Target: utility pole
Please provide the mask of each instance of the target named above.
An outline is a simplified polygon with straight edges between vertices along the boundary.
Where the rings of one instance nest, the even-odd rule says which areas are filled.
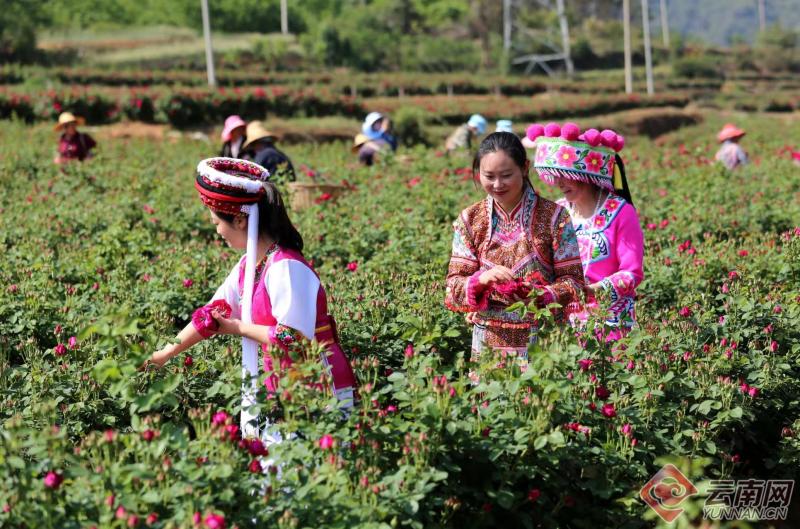
[[[645,59],[647,95],[653,95],[654,91],[653,80],[652,59],[651,55],[649,3],[648,0],[641,0],[642,14],[643,31]]]
[[[288,25],[288,15],[287,0],[281,0],[280,4],[281,8],[281,33],[286,36],[289,32]]]
[[[511,47],[512,19],[511,18],[511,0],[503,0],[503,49],[507,52],[509,52]]]
[[[670,47],[670,42],[669,27],[667,7],[666,2],[668,0],[660,0],[660,12],[662,35],[662,39],[663,45],[668,51]]]
[[[217,85],[215,76],[210,25],[209,17],[208,0],[201,0],[202,21],[204,34],[208,83],[212,87]]]
[[[631,45],[630,11],[630,0],[623,0],[623,16],[624,38],[624,56],[625,78],[625,91],[629,94],[633,92],[632,66]]]
[[[566,16],[564,5],[564,0],[556,0],[557,10],[559,19],[562,38],[562,45],[565,63],[566,63],[567,76],[572,77],[574,70],[574,66],[571,57],[569,33],[568,22]]]
[[[763,32],[766,30],[766,19],[765,0],[758,0],[758,4],[759,20],[760,31]]]

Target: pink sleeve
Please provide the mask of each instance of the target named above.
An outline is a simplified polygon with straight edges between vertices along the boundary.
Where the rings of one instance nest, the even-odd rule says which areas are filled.
[[[633,296],[636,287],[640,284],[644,276],[643,271],[643,263],[644,245],[643,234],[635,208],[629,204],[625,204],[615,220],[615,230],[612,244],[619,263],[619,270],[605,278],[602,282],[605,287],[613,289],[619,296]]]

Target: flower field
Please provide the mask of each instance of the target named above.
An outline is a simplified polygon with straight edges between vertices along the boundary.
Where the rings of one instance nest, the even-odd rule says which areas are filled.
[[[102,141],[97,158],[59,170],[51,165],[53,134],[48,126],[6,122],[0,132],[0,279],[0,527],[116,528],[349,527],[540,527],[544,528],[653,527],[662,522],[638,497],[639,490],[666,461],[676,464],[702,491],[711,479],[797,479],[800,459],[800,172],[791,159],[791,139],[800,138],[797,115],[737,115],[753,163],[732,175],[711,164],[714,134],[728,118],[708,114],[704,123],[652,140],[629,137],[623,155],[646,240],[645,275],[637,308],[641,327],[616,344],[593,332],[578,333],[547,323],[524,372],[498,356],[469,364],[469,328],[461,315],[447,311],[442,301],[454,217],[481,196],[471,182],[470,158],[419,147],[361,169],[343,144],[288,146],[293,161],[349,185],[349,191],[336,201],[319,198],[312,208],[291,213],[306,242],[306,254],[320,274],[359,380],[361,400],[347,419],[330,410],[331,396],[315,389],[322,374],[318,363],[302,362],[282,380],[279,393],[259,401],[291,440],[269,447],[239,437],[238,425],[240,357],[238,341],[221,336],[204,342],[158,371],[138,371],[143,359],[170,339],[208,299],[239,257],[217,237],[192,184],[197,161],[214,153],[208,145],[186,139],[167,144],[144,140]],[[672,527],[693,527],[701,524],[701,498],[682,503],[687,510]],[[552,199],[555,191],[534,180],[536,187]]]

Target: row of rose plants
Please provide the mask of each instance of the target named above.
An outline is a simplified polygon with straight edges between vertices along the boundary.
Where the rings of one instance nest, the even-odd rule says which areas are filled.
[[[123,118],[138,121],[168,123],[176,127],[183,127],[222,122],[228,115],[237,114],[253,119],[262,118],[268,114],[284,117],[326,116],[333,115],[360,116],[365,113],[360,102],[352,98],[332,94],[328,89],[298,88],[271,86],[243,89],[238,88],[213,90],[206,89],[164,90],[97,89],[87,90],[77,87],[61,91],[51,90],[34,94],[5,89],[0,91],[0,119],[18,118],[27,122],[56,119],[61,112],[68,110],[82,117],[92,124],[110,123]]]
[[[344,72],[340,75],[328,73],[302,72],[297,73],[230,70],[218,70],[217,81],[221,87],[280,85],[307,86],[328,86],[333,91],[347,96],[378,97],[405,95],[461,95],[500,94],[508,96],[532,95],[546,91],[558,91],[570,93],[602,93],[623,91],[622,80],[594,79],[554,79],[549,77],[476,75],[462,73],[442,74],[402,72],[371,74]],[[31,79],[42,78],[68,85],[151,87],[162,85],[189,87],[199,87],[207,85],[207,77],[204,71],[180,70],[112,70],[96,68],[48,68],[7,65],[0,69],[0,84],[21,83]],[[720,80],[669,79],[658,83],[658,90],[693,89],[718,90],[722,84]]]
[[[209,152],[199,143],[107,142],[92,161],[58,170],[42,154],[51,132],[14,123],[0,131],[0,177],[3,181],[0,279],[0,524],[15,527],[429,527],[651,527],[655,517],[638,498],[638,489],[668,460],[677,463],[696,484],[718,478],[796,479],[800,461],[800,300],[794,287],[800,279],[800,209],[792,197],[799,179],[773,117],[743,119],[752,165],[731,176],[712,164],[713,134],[722,123],[712,116],[707,122],[653,142],[631,137],[623,155],[646,237],[646,279],[640,288],[639,328],[624,338],[547,324],[525,370],[503,356],[486,356],[480,364],[469,362],[469,331],[462,316],[447,311],[442,303],[452,221],[460,209],[481,197],[473,185],[467,157],[418,148],[365,169],[350,162],[343,146],[289,147],[291,158],[346,184],[349,192],[336,201],[322,195],[310,209],[290,212],[307,241],[305,253],[319,271],[359,380],[360,400],[348,417],[333,409],[318,362],[299,361],[274,396],[259,395],[259,408],[274,419],[287,441],[269,446],[240,436],[238,424],[239,342],[222,336],[204,342],[158,371],[138,371],[141,360],[171,337],[207,299],[239,257],[220,242],[192,187],[194,165]],[[800,131],[789,123],[787,137]]]
[[[140,121],[166,123],[179,127],[220,123],[229,115],[238,114],[250,119],[262,118],[268,114],[282,117],[343,115],[360,119],[368,109],[391,113],[406,107],[422,109],[432,121],[441,124],[461,124],[470,113],[480,112],[489,119],[507,118],[523,121],[593,115],[635,108],[667,106],[682,106],[689,102],[691,94],[683,93],[645,97],[634,94],[581,95],[567,94],[533,97],[473,96],[428,96],[393,98],[353,98],[335,95],[326,90],[274,86],[253,89],[183,90],[176,91],[112,89],[86,91],[76,87],[66,91],[52,90],[36,94],[27,94],[7,89],[0,91],[0,119],[16,118],[29,122],[37,120],[54,121],[62,111],[68,110],[83,117],[91,124],[109,123],[123,118]]]

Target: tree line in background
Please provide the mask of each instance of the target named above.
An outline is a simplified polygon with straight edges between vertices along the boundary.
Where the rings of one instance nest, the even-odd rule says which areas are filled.
[[[272,69],[310,69],[324,67],[346,67],[361,71],[407,70],[418,71],[458,71],[479,69],[500,72],[510,71],[510,56],[516,53],[549,53],[548,41],[559,42],[555,1],[514,0],[513,17],[515,25],[511,52],[504,52],[502,38],[503,2],[486,0],[288,0],[288,24],[292,39],[264,38],[244,55]],[[0,62],[41,62],[44,58],[36,48],[36,32],[70,28],[103,29],[165,25],[201,30],[200,0],[6,0],[0,16]],[[752,62],[770,61],[767,67],[792,70],[800,67],[799,40],[800,14],[790,6],[792,0],[768,0],[767,21],[783,24],[753,36],[759,25],[756,0],[710,0],[701,4],[688,0],[668,0],[670,27],[674,33],[669,50],[654,38],[656,59],[690,57],[688,68],[694,72],[714,67],[714,57],[699,65],[695,56],[706,55],[706,46],[696,38],[677,38],[688,30],[711,42],[741,45],[754,39],[755,48],[765,52],[746,59]],[[578,70],[621,67],[623,59],[621,0],[565,0],[571,33],[572,60]],[[213,31],[275,33],[281,30],[280,0],[209,0]],[[633,50],[642,50],[639,3],[633,0]],[[658,2],[651,2],[653,26],[658,27]]]

